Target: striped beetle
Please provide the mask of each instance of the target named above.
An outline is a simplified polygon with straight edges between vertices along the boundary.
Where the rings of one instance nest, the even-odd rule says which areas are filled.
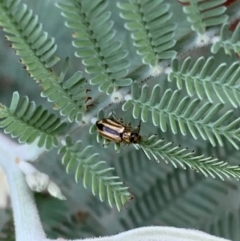
[[[108,118],[104,118],[104,119],[99,120],[96,122],[96,126],[99,133],[106,139],[114,142],[119,143],[129,144],[134,143],[134,144],[139,143],[141,139],[141,135],[140,134],[139,136],[141,120],[139,123],[138,127],[134,130],[132,129],[131,124],[125,125],[121,119],[120,122],[113,119]]]

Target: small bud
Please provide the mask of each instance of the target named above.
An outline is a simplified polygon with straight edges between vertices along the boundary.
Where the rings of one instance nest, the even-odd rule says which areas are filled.
[[[203,34],[197,35],[196,39],[195,40],[195,44],[199,47],[207,46],[208,45],[212,43],[212,39],[215,35],[215,31],[214,30],[210,30],[208,31]]]
[[[54,197],[55,197],[61,200],[66,200],[66,197],[62,194],[60,189],[54,182],[50,181],[47,189],[51,196],[52,195]]]
[[[35,172],[31,174],[27,174],[25,178],[28,185],[32,190],[37,192],[41,192],[45,190],[49,184],[49,176],[44,173],[39,172]]]
[[[160,74],[164,73],[164,68],[158,64],[156,66],[152,67],[149,71],[149,75],[155,77],[160,75]]]
[[[117,91],[113,92],[110,98],[112,103],[114,103],[118,104],[119,103],[124,99],[123,95],[120,91]]]

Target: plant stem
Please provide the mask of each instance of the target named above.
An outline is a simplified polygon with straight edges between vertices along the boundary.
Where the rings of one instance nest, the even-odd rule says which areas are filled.
[[[19,168],[17,163],[22,160],[18,156],[14,156],[14,148],[16,144],[12,142],[2,135],[0,135],[0,144],[1,142],[0,151],[1,154],[0,159],[0,164],[3,168],[6,174],[10,192],[14,219],[16,240],[21,241],[36,241],[45,239],[45,234],[40,220],[36,205],[34,201],[33,195],[28,186],[24,178],[24,175]]]

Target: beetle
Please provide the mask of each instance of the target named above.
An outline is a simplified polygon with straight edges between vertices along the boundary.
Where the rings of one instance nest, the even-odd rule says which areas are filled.
[[[127,125],[125,125],[122,121],[120,122],[113,119],[108,118],[104,118],[104,119],[99,120],[96,122],[96,126],[98,131],[105,139],[118,143],[130,144],[133,143],[135,144],[140,142],[141,138],[141,135],[139,135],[141,121],[138,126],[135,130],[132,129],[131,124]]]

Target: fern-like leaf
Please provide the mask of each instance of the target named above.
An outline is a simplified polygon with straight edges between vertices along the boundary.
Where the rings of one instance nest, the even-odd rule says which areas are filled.
[[[175,40],[173,40],[174,32],[176,26],[168,21],[172,17],[169,11],[170,5],[163,3],[163,0],[149,0],[145,1],[139,0],[131,0],[125,1],[118,2],[118,7],[123,11],[120,16],[128,21],[125,25],[126,29],[132,32],[131,36],[137,49],[137,53],[143,56],[143,63],[147,64],[153,67],[162,59],[169,59],[173,57],[176,53],[172,49],[175,44]]]
[[[75,181],[78,182],[82,176],[83,180],[83,184],[86,189],[91,183],[92,192],[95,196],[98,193],[100,200],[103,201],[106,199],[106,195],[110,206],[112,207],[115,202],[116,205],[119,211],[125,203],[131,199],[131,195],[128,191],[128,187],[122,186],[122,182],[118,181],[119,178],[116,176],[110,176],[111,171],[112,173],[113,168],[103,168],[103,165],[105,165],[105,161],[99,161],[99,154],[93,152],[92,146],[88,146],[83,149],[81,140],[73,144],[69,136],[66,139],[66,145],[61,148],[59,153],[63,155],[62,161],[66,166],[67,173],[74,169],[77,163],[77,166],[75,172]]]
[[[240,54],[240,24],[238,24],[233,33],[231,37],[229,37],[230,35],[229,26],[228,24],[224,24],[221,29],[220,40],[214,43],[213,44],[211,48],[211,52],[215,54],[222,48],[223,48],[226,54],[229,55],[233,52],[237,54]]]
[[[222,135],[237,149],[239,148],[236,142],[240,140],[240,127],[239,129],[240,122],[240,118],[238,118],[233,121],[229,122],[229,118],[233,116],[233,111],[230,110],[217,119],[217,115],[223,107],[223,104],[212,105],[212,103],[208,102],[201,106],[201,101],[198,99],[191,100],[190,96],[180,99],[180,90],[173,91],[168,89],[163,93],[161,93],[161,89],[159,85],[154,86],[153,90],[150,90],[148,85],[145,85],[139,90],[137,82],[132,85],[132,99],[128,100],[122,107],[125,112],[132,107],[132,114],[135,119],[140,118],[144,122],[148,122],[149,113],[150,111],[152,121],[155,126],[159,126],[163,132],[167,131],[167,121],[168,119],[172,131],[175,135],[178,131],[178,126],[182,135],[186,135],[188,129],[193,137],[197,139],[199,134],[204,140],[209,140],[213,146],[216,146],[216,142],[221,146],[223,146]],[[225,121],[228,123],[224,125]]]
[[[80,120],[81,118],[81,113],[85,111],[84,101],[85,95],[80,85],[84,86],[82,75],[79,71],[67,81],[63,82],[64,75],[62,75],[58,78],[50,69],[52,67],[59,61],[59,57],[53,56],[57,49],[54,38],[49,38],[47,33],[42,31],[42,25],[38,23],[38,17],[33,15],[32,10],[29,10],[25,4],[20,6],[18,0],[4,0],[0,2],[0,24],[7,33],[7,39],[13,43],[12,46],[16,50],[16,54],[21,57],[21,61],[26,67],[31,76],[39,82],[43,90],[42,96],[47,97],[49,101],[54,102],[55,108],[59,110],[61,114],[68,117],[69,121]],[[72,89],[77,85],[80,91],[79,95],[72,93]]]
[[[210,27],[222,24],[227,21],[228,17],[226,14],[224,14],[227,8],[225,6],[221,5],[227,1],[225,0],[204,1],[200,0],[181,0],[181,2],[184,2],[183,10],[186,15],[188,16],[187,19],[191,24],[191,26],[192,30],[198,32],[196,33],[202,34],[205,32],[207,27]]]
[[[150,165],[146,158],[146,157],[142,151],[137,151],[133,152],[132,150],[124,155],[120,156],[119,159],[112,161],[111,166],[114,166],[117,171],[117,174],[120,175],[120,178],[130,185],[131,191],[134,195],[139,196],[145,191],[149,188],[149,186],[153,184],[157,178],[164,180],[169,172],[172,170],[172,166],[163,164],[156,164],[162,167],[157,169],[155,164]]]
[[[83,73],[80,71],[76,72],[73,76],[66,80],[64,80],[67,69],[69,59],[67,59],[64,66],[63,70],[56,82],[52,82],[45,86],[43,92],[40,94],[44,97],[47,97],[49,101],[54,102],[54,108],[60,111],[60,114],[64,116],[68,116],[68,120],[71,122],[76,121],[81,121],[82,115],[86,110],[86,104],[85,106],[86,98],[86,89],[84,88],[86,85],[86,81],[83,77]]]
[[[61,123],[61,119],[59,119],[56,115],[52,114],[47,110],[42,108],[42,106],[36,106],[35,102],[29,101],[28,97],[24,97],[21,101],[18,92],[14,92],[10,107],[10,109],[3,105],[0,105],[0,119],[4,119],[0,123],[0,128],[4,128],[4,132],[11,135],[14,138],[18,138],[19,143],[31,143],[38,139],[38,147],[44,147],[49,150],[54,146],[57,146],[58,144],[57,134],[61,133],[66,127],[66,123]]]
[[[224,212],[226,213],[216,216],[218,217],[214,216],[214,219],[206,220],[205,221],[201,227],[201,230],[220,237],[227,238],[228,240],[237,241],[240,239],[239,222],[240,224],[240,209],[238,208],[231,208],[233,209],[227,208],[229,209]]]
[[[132,80],[128,78],[125,78],[129,64],[127,58],[128,52],[122,49],[122,44],[118,41],[114,41],[115,32],[113,29],[113,22],[109,20],[111,13],[110,11],[106,11],[107,5],[107,1],[103,0],[87,1],[89,0],[71,0],[66,3],[58,3],[57,5],[63,12],[63,16],[67,18],[66,26],[75,30],[73,45],[80,50],[76,51],[76,56],[84,59],[82,61],[86,68],[86,72],[91,75],[90,84],[95,85],[99,85],[99,91],[111,94],[116,86],[127,86],[131,84]]]
[[[70,216],[71,215],[65,215],[64,219],[59,221],[55,226],[49,227],[48,228],[50,229],[47,234],[51,237],[57,239],[58,239],[59,235],[63,238],[69,239],[73,239],[73,241],[75,237],[84,238],[92,237],[93,236],[97,237],[98,236],[104,236],[104,232],[105,230],[100,220],[98,220],[93,214],[92,216],[92,212],[80,211],[80,210],[75,213]]]
[[[16,54],[20,56],[22,63],[26,65],[26,69],[29,71],[30,75],[38,81],[41,81],[47,79],[55,79],[54,75],[50,69],[52,67],[59,61],[59,57],[53,56],[57,48],[54,38],[49,38],[47,33],[42,31],[42,25],[38,23],[38,17],[33,15],[32,10],[29,10],[25,4],[19,5],[20,0],[2,0],[0,3],[0,24],[3,28],[7,35],[7,39],[13,43],[12,46],[16,50]]]
[[[135,145],[139,148],[141,148],[149,159],[154,158],[157,162],[161,159],[172,164],[176,169],[178,165],[184,169],[188,167],[194,170],[203,174],[207,177],[209,176],[213,178],[218,177],[224,180],[224,178],[229,178],[227,179],[234,178],[239,180],[240,176],[240,166],[234,166],[228,165],[228,162],[220,161],[219,159],[212,156],[208,157],[204,157],[204,155],[194,156],[194,152],[189,152],[187,148],[182,148],[179,146],[172,147],[172,142],[164,144],[164,139],[158,140],[157,141],[156,136],[151,136],[147,140]]]
[[[231,189],[234,189],[226,182],[220,182],[217,180],[206,178],[196,173],[194,173],[189,169],[183,171],[180,169],[175,169],[173,172],[168,174],[165,180],[158,179],[151,185],[149,189],[143,192],[140,196],[136,198],[136,202],[127,210],[128,215],[120,218],[120,222],[124,229],[126,230],[147,225],[159,224],[159,220],[163,224],[169,226],[179,226],[188,228],[195,227],[196,223],[200,221],[200,220],[205,222],[214,215],[218,207],[220,201],[213,198],[213,194],[219,197],[225,197],[227,192]]]
[[[240,90],[238,81],[238,77],[240,72],[239,62],[235,62],[230,66],[228,66],[224,63],[220,64],[213,72],[212,67],[215,58],[211,57],[207,59],[203,57],[198,58],[194,64],[190,57],[184,60],[180,67],[177,59],[173,59],[171,65],[172,71],[168,76],[168,80],[172,82],[175,78],[178,89],[182,89],[183,83],[185,84],[187,92],[189,96],[193,96],[195,92],[202,101],[206,96],[211,103],[216,97],[223,103],[229,101],[236,109],[240,104]]]

